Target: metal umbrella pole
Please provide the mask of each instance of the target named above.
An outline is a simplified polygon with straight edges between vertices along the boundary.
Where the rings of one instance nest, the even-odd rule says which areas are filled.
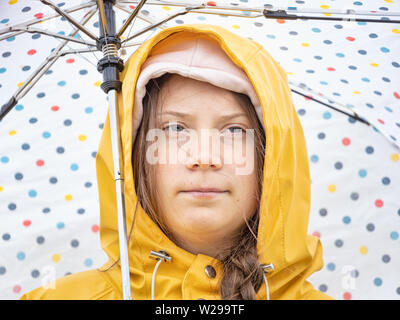
[[[127,237],[126,220],[124,201],[124,180],[121,169],[123,164],[122,157],[122,149],[120,135],[120,130],[119,111],[117,97],[117,92],[121,90],[122,83],[119,79],[119,75],[123,68],[123,61],[118,56],[118,51],[120,47],[120,37],[116,32],[115,13],[113,9],[114,0],[98,0],[99,18],[101,26],[100,29],[100,36],[98,42],[98,49],[102,51],[104,56],[98,63],[97,68],[103,75],[103,82],[101,87],[108,96],[111,137],[116,193],[118,224],[120,255],[120,261],[122,285],[123,297],[124,300],[131,300],[129,261]]]

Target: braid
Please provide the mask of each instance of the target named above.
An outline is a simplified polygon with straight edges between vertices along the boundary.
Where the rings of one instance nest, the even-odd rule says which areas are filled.
[[[257,231],[259,216],[257,212],[249,222],[250,229],[246,226],[244,227],[235,244],[231,249],[229,254],[225,258],[221,259],[224,267],[224,275],[221,281],[220,288],[220,292],[222,299],[231,300],[255,300],[257,292],[261,286],[263,279],[263,271],[258,261],[256,246],[257,241],[252,232]]]

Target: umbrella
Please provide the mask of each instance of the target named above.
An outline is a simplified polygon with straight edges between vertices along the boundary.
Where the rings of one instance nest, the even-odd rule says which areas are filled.
[[[98,34],[113,34],[111,19],[104,16],[111,8],[110,1],[73,1],[54,3],[47,1],[28,2],[11,0],[1,4],[0,27],[1,50],[0,81],[4,107],[0,129],[3,138],[0,159],[1,236],[0,273],[2,280],[2,298],[13,299],[40,285],[49,285],[54,278],[102,265],[106,258],[99,245],[98,232],[98,205],[94,160],[106,111],[113,108],[113,81],[103,70],[104,80],[97,70],[99,60],[106,56],[104,68],[111,67],[113,75],[139,44],[164,27],[186,23],[205,23],[218,24],[261,43],[287,71],[296,108],[304,127],[308,146],[312,183],[312,199],[309,232],[320,237],[324,247],[325,268],[310,279],[318,289],[338,299],[397,299],[400,293],[400,281],[397,275],[400,203],[396,196],[399,192],[399,109],[400,92],[397,86],[399,62],[399,8],[392,2],[365,4],[356,0],[350,6],[341,0],[329,5],[318,1],[281,1],[277,3],[210,1],[204,4],[198,1],[116,1],[113,6],[115,13],[116,32],[121,32],[121,48],[116,59],[113,43],[97,42]],[[97,4],[101,10],[104,14],[97,15]],[[109,92],[108,96],[101,92],[100,87]]]

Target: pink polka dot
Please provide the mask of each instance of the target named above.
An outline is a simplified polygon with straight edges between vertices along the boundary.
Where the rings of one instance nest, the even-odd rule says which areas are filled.
[[[25,227],[29,227],[31,225],[31,221],[29,220],[25,220],[24,219],[23,224]]]
[[[351,141],[349,138],[344,138],[342,139],[342,143],[345,147],[346,146],[350,145]]]
[[[68,60],[67,58],[66,63],[69,63],[70,64],[75,62],[76,61],[72,58],[69,59]]]
[[[13,288],[13,292],[16,293],[20,293],[21,289],[21,286],[19,285],[15,285]]]
[[[352,298],[352,296],[350,292],[345,292],[343,295],[344,300],[351,300]]]
[[[328,67],[327,70],[330,71],[336,71],[336,69],[332,67]]]
[[[43,13],[38,13],[33,16],[38,19],[39,19],[43,17]]]
[[[51,107],[51,110],[56,112],[57,111],[59,110],[59,106],[55,105]]]
[[[321,236],[320,232],[316,231],[311,234],[314,236],[320,238]]]
[[[355,38],[354,37],[349,36],[345,38],[349,41],[353,41],[351,42],[355,41]]]
[[[36,163],[36,165],[40,167],[43,166],[44,166],[44,161],[42,160],[37,160]]]
[[[379,119],[377,119],[379,123],[384,124],[386,123],[382,120],[380,119]]]
[[[99,226],[96,224],[94,224],[91,228],[92,232],[96,233],[97,232],[99,231]]]
[[[400,99],[400,94],[398,92],[394,92],[394,94],[395,98]]]
[[[32,55],[36,54],[36,50],[34,49],[32,49],[27,52],[28,55]]]
[[[375,206],[379,208],[383,207],[383,203],[384,204],[382,200],[378,199],[375,201]]]

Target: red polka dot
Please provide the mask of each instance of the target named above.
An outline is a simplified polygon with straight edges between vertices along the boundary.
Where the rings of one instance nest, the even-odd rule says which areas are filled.
[[[208,1],[207,4],[209,6],[216,6],[216,2],[214,1]]]
[[[284,24],[286,21],[282,19],[277,19],[276,22],[280,24]]]
[[[305,100],[309,101],[307,100],[311,100],[311,98],[313,98],[311,95],[310,96],[306,97],[308,96],[304,97],[305,99]]]
[[[28,55],[32,55],[36,54],[37,51],[34,49],[32,49],[27,52]]]
[[[16,293],[20,293],[21,289],[21,286],[19,285],[15,285],[13,288],[13,292]]]
[[[352,298],[352,296],[350,292],[345,292],[343,295],[344,300],[351,300]]]
[[[73,63],[76,61],[72,58],[68,59],[67,58],[66,63]]]
[[[42,160],[37,160],[36,163],[37,166],[44,166],[44,161]]]
[[[377,119],[379,123],[384,124],[386,123],[382,120],[380,119],[379,119]]]
[[[55,105],[51,107],[51,110],[54,111],[58,111],[59,110],[59,106]]]
[[[95,224],[95,226],[94,224],[91,228],[92,232],[96,233],[97,232],[99,231],[99,226]]]
[[[352,37],[349,36],[345,38],[349,41],[355,41],[355,39],[356,38]]]
[[[375,202],[375,206],[379,208],[383,207],[383,201],[379,199],[378,198]]]
[[[135,6],[134,5],[130,5],[129,8],[133,10],[134,8],[135,10]]]
[[[23,224],[25,227],[29,227],[31,225],[31,221],[29,220],[25,220],[24,219]]]
[[[346,146],[350,145],[351,141],[349,138],[344,138],[342,139],[342,143],[345,147]]]
[[[43,17],[43,13],[38,13],[33,16],[38,19],[39,19]]]
[[[311,234],[314,236],[320,238],[321,236],[320,232],[316,231]]]
[[[400,99],[400,94],[398,92],[394,92],[394,94],[395,98]]]
[[[332,67],[328,67],[327,70],[330,71],[336,71],[336,69]]]

